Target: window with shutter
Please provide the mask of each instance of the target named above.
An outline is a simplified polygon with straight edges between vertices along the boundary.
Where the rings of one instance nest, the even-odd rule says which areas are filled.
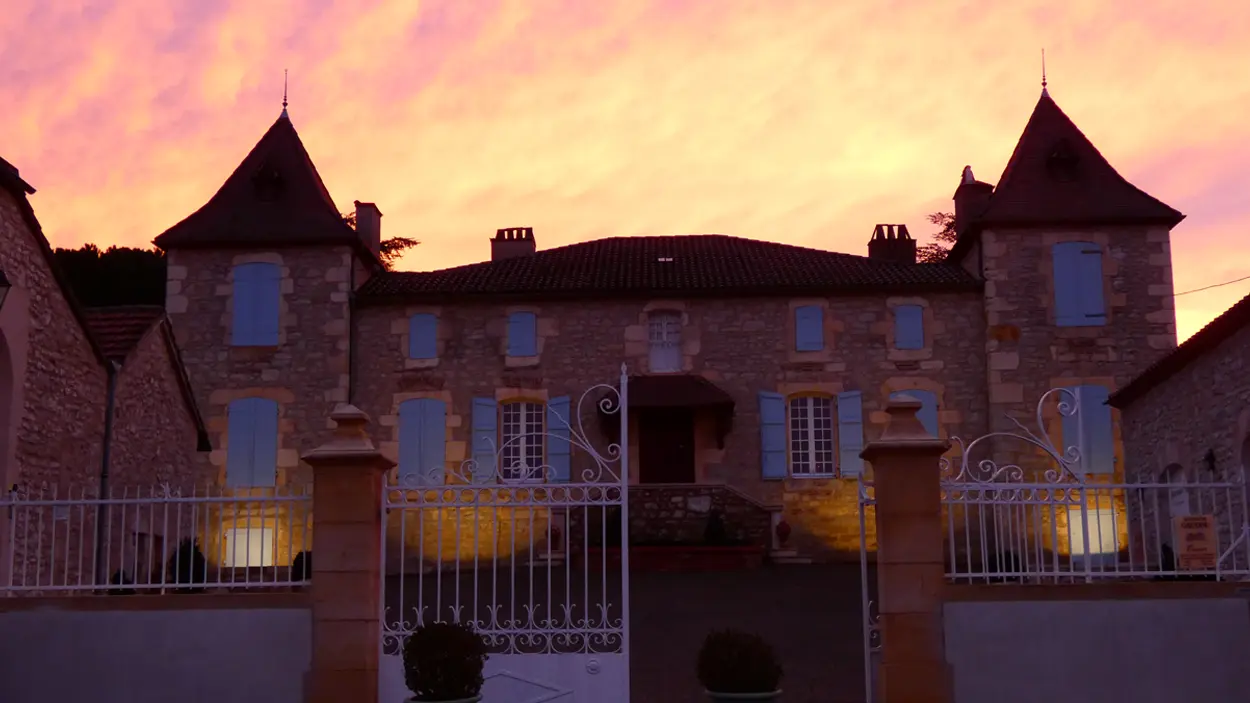
[[[399,405],[399,471],[401,479],[408,483],[440,485],[446,465],[446,404],[442,400],[431,398],[419,398],[405,401]]]
[[[513,357],[528,357],[537,356],[536,314],[532,312],[514,312],[508,316],[507,335],[507,355]]]
[[[281,266],[263,261],[236,265],[232,274],[232,345],[237,346],[277,346],[279,342],[281,298]]]
[[[1096,244],[1088,242],[1060,242],[1052,246],[1052,265],[1054,294],[1055,320],[1057,326],[1098,326],[1106,323],[1107,314],[1105,302],[1102,257],[1102,249]]]
[[[435,315],[428,313],[417,313],[410,318],[409,333],[409,359],[437,359],[437,332],[438,320]]]
[[[823,312],[822,308],[816,305],[808,305],[795,308],[795,350],[800,352],[809,351],[819,351],[824,349]]]
[[[762,391],[758,394],[760,418],[761,448],[761,474],[764,479],[785,479],[787,474],[786,449],[786,409],[784,397],[778,393]]]
[[[860,455],[864,446],[863,426],[862,393],[858,391],[848,391],[838,394],[837,402],[839,461],[839,474],[845,478],[862,475],[864,462]]]
[[[826,396],[796,396],[788,400],[788,417],[790,473],[797,477],[824,477],[833,476],[836,470],[834,446],[833,400]]]
[[[277,402],[269,399],[253,397],[233,400],[227,408],[227,453],[226,484],[230,487],[272,487],[276,485],[277,466],[278,420],[279,408]]]
[[[895,348],[902,350],[923,349],[925,340],[923,313],[923,307],[919,305],[899,305],[894,308],[895,334]]]
[[[1080,460],[1074,469],[1085,474],[1113,474],[1115,469],[1114,431],[1111,406],[1105,404],[1110,394],[1106,387],[1098,385],[1082,385],[1067,388],[1075,395],[1077,405],[1076,414],[1062,416],[1062,450],[1066,453],[1069,448],[1075,447],[1079,450]],[[1072,403],[1072,397],[1065,394],[1063,399]]]
[[[648,318],[649,336],[649,370],[654,373],[678,372],[682,370],[681,335],[681,314],[676,312],[661,311],[651,313]]]

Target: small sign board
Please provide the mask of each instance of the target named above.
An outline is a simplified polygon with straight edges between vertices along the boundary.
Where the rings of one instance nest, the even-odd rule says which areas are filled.
[[[1219,554],[1213,515],[1188,515],[1174,517],[1175,538],[1177,543],[1177,568],[1184,571],[1205,570],[1216,570]]]

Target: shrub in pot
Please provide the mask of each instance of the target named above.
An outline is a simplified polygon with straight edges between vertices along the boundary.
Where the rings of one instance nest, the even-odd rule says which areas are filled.
[[[736,630],[711,632],[705,639],[697,658],[697,675],[710,699],[719,703],[734,701],[778,701],[781,693],[779,686],[784,672],[771,646],[758,635]]]
[[[208,563],[199,547],[198,543],[195,539],[189,538],[182,541],[175,552],[170,556],[166,563],[166,577],[168,583],[181,585],[186,584],[203,584],[207,582]],[[204,588],[195,586],[175,589],[176,592],[189,593],[198,593],[203,592]]]
[[[405,640],[403,650],[403,661],[406,685],[415,696],[409,700],[415,703],[473,703],[482,699],[480,693],[484,682],[483,669],[488,656],[485,644],[476,631],[467,624],[438,622],[416,628]]]
[[[291,573],[290,577],[292,581],[305,581],[310,579],[312,571],[311,567],[311,563],[312,556],[310,551],[305,550],[298,553],[292,562]]]

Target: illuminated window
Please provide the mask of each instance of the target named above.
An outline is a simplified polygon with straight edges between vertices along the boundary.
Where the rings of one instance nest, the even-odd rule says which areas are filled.
[[[256,527],[230,529],[224,531],[225,547],[223,554],[222,566],[229,568],[269,567],[273,566],[274,537],[272,528]]]
[[[543,480],[542,469],[544,462],[544,405],[540,403],[519,401],[502,405],[501,439],[501,477],[505,480]]]
[[[833,402],[831,398],[820,396],[801,396],[789,399],[788,412],[790,458],[791,473],[795,476],[833,476],[836,468],[833,417]]]
[[[1087,557],[1085,543],[1088,538],[1088,557],[1093,564],[1114,564],[1121,549],[1118,540],[1118,528],[1115,510],[1111,508],[1088,508],[1084,511],[1079,507],[1068,507],[1068,522],[1069,552],[1074,563],[1084,564]]]

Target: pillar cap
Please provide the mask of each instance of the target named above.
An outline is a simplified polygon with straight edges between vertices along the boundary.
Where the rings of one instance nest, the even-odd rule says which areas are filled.
[[[330,418],[335,424],[334,433],[330,441],[305,454],[302,459],[314,467],[335,464],[346,465],[373,466],[387,470],[396,464],[381,454],[368,435],[367,426],[370,421],[369,415],[352,404],[338,403],[330,414]]]
[[[951,446],[948,441],[936,438],[927,431],[916,415],[923,405],[915,399],[896,399],[888,402],[885,410],[889,418],[880,438],[869,443],[859,455],[869,463],[884,453],[930,454],[936,457],[946,452]]]

